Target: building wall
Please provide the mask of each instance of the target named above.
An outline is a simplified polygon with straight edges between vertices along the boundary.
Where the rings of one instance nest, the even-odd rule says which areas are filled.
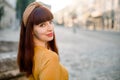
[[[1,0],[0,5],[1,6],[5,7],[4,8],[4,14],[2,18],[0,28],[10,28],[14,26],[15,26],[16,22],[15,23],[16,19],[16,13],[15,8],[12,7],[11,4],[10,4],[5,0]]]
[[[73,0],[73,4],[70,5],[59,11],[55,13],[55,19],[58,24],[63,24],[68,27],[75,27],[74,22],[76,22],[75,24],[79,25],[81,27],[86,27],[86,23],[88,22],[96,27],[97,30],[97,26],[100,30],[100,28],[103,29],[111,30],[115,29],[120,31],[120,9],[119,11],[120,5],[120,0]],[[112,22],[114,16],[114,26],[113,28],[112,26]],[[112,14],[112,10],[114,11],[114,15],[113,17]],[[76,15],[76,18],[73,19],[74,15]],[[88,21],[88,20],[92,20],[93,21]]]

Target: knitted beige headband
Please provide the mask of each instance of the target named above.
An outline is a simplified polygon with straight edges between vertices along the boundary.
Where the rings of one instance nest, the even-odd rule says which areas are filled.
[[[30,4],[29,4],[25,10],[23,14],[23,22],[26,27],[26,25],[27,21],[29,16],[34,9],[35,8],[41,6],[43,6],[38,2],[34,2]]]

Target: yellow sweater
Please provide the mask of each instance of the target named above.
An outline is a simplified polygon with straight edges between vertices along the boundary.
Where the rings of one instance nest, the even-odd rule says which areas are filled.
[[[40,46],[36,46],[34,49],[35,53],[34,58],[33,68],[32,72],[33,70],[33,75],[29,76],[29,80],[68,80],[68,71],[63,67],[65,66],[62,66],[59,62],[58,55],[54,52],[45,48]]]

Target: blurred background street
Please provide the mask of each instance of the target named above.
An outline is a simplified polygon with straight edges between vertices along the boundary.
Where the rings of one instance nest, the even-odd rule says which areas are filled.
[[[53,22],[55,26],[55,30],[58,47],[60,56],[60,61],[67,69],[69,73],[69,80],[120,80],[120,9],[119,11],[120,5],[120,0],[107,0],[109,1],[103,0],[64,0],[62,3],[62,0],[59,2],[55,0],[47,0],[41,1],[43,0],[36,0],[38,1],[42,4],[48,7],[53,13],[54,14],[54,18]],[[19,37],[20,27],[20,23],[22,16],[22,14],[26,6],[31,2],[36,1],[34,0],[0,0],[0,80],[27,80],[23,73],[19,73],[17,64],[16,63],[16,58],[18,47]],[[60,8],[61,6],[62,4],[62,8]]]
[[[58,43],[60,51],[61,60],[64,65],[66,66],[69,71],[70,75],[70,80],[120,80],[120,33],[112,32],[99,31],[95,31],[79,30],[78,28],[75,34],[72,29],[69,29],[61,27],[57,27],[56,30]]]

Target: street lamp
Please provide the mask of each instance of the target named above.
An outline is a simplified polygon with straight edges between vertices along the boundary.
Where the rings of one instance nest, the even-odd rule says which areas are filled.
[[[111,26],[113,30],[114,27],[114,15],[115,17],[114,10],[114,0],[112,0],[112,8],[111,15],[112,21],[112,25]]]

